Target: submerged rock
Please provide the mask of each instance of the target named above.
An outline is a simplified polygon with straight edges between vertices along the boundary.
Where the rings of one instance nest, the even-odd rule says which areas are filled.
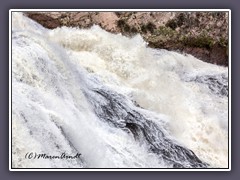
[[[172,166],[174,168],[207,168],[209,165],[201,160],[196,156],[194,152],[187,148],[180,145],[169,137],[165,129],[157,124],[150,118],[140,110],[141,108],[134,106],[122,95],[103,87],[103,89],[94,89],[84,92],[87,98],[87,99],[91,99],[90,103],[91,103],[96,114],[101,120],[108,123],[113,126],[124,130],[133,135],[136,141],[142,142],[147,144],[149,151],[159,156],[159,159],[163,160],[168,166]]]

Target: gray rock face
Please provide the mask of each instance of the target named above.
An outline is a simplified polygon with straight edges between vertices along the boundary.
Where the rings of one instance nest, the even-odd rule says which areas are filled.
[[[87,99],[91,99],[90,103],[91,103],[96,114],[101,120],[108,123],[113,126],[124,130],[130,134],[132,134],[136,140],[148,144],[149,150],[151,152],[158,155],[165,163],[174,168],[206,168],[210,166],[198,158],[193,151],[187,148],[180,145],[176,142],[169,138],[164,129],[164,128],[156,124],[143,113],[141,111],[139,107],[132,108],[127,104],[131,103],[122,95],[110,90],[103,86],[102,89],[95,88],[84,92]]]

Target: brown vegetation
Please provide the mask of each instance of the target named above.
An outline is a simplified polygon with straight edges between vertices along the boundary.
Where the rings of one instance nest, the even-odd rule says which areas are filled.
[[[148,42],[150,47],[174,50],[185,53],[188,53],[206,62],[227,66],[228,64],[228,12],[44,12],[29,12],[25,14],[45,27],[52,29],[58,27],[64,26],[84,28],[88,28],[95,24],[112,33],[121,33],[127,36],[131,36],[137,33],[140,33],[144,39]]]

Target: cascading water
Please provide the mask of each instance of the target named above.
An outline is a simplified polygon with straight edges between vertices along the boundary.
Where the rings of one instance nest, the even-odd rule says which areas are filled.
[[[46,29],[26,17],[21,13],[12,13],[12,158],[13,167],[38,168],[143,168],[187,168],[228,167],[228,68],[205,63],[189,55],[184,55],[164,50],[155,50],[147,47],[140,35],[130,38],[125,37],[120,34],[115,35],[107,32],[96,26],[86,30],[64,27],[51,30]],[[81,157],[77,159],[28,159],[24,158],[27,152],[45,153],[55,155],[63,153],[72,154],[81,153]]]

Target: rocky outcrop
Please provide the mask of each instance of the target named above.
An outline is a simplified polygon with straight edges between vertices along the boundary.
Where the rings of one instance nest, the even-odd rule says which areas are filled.
[[[112,33],[121,33],[127,36],[131,36],[137,33],[140,33],[144,39],[148,42],[149,46],[155,48],[159,48],[178,51],[184,53],[192,54],[194,56],[204,61],[215,64],[228,66],[228,12],[27,12],[26,15],[46,27],[52,29],[57,27],[64,26],[84,28],[88,28],[95,24]]]

